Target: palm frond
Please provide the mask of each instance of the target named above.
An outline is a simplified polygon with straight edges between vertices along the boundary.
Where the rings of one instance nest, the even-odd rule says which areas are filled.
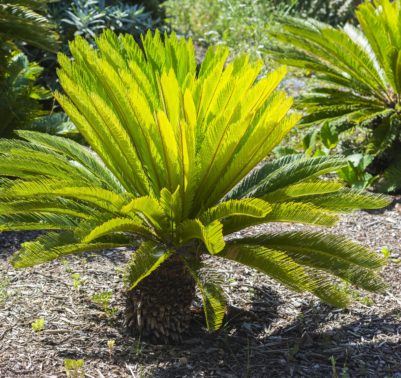
[[[199,271],[201,267],[199,263],[185,259],[182,259],[196,282],[201,294],[204,312],[206,320],[206,325],[209,332],[217,331],[222,325],[225,313],[226,305],[226,299],[223,291],[219,283],[211,281],[209,276],[207,281],[203,280]]]
[[[125,246],[126,245],[115,242],[103,242],[86,244],[80,243],[76,240],[71,232],[66,232],[62,233],[49,233],[45,235],[42,235],[32,242],[25,242],[17,253],[14,254],[10,260],[14,267],[19,268],[29,267],[47,262],[59,258],[72,254],[93,251],[97,251],[107,249],[112,249]]]
[[[127,265],[127,271],[126,278],[129,284],[129,289],[132,290],[146,277],[154,271],[172,255],[173,251],[167,250],[159,244],[151,241],[146,241],[141,244],[137,250],[133,252]]]

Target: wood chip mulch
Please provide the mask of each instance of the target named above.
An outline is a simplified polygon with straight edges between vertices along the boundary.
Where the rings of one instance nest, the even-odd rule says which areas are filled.
[[[84,359],[84,367],[80,370],[87,377],[325,377],[401,377],[401,204],[399,198],[390,208],[382,212],[358,212],[344,216],[337,227],[329,231],[343,234],[370,247],[380,254],[384,246],[391,252],[389,263],[382,273],[389,285],[387,292],[381,295],[355,292],[355,301],[349,309],[341,310],[326,306],[311,296],[294,293],[266,277],[247,268],[216,259],[211,262],[212,269],[223,276],[225,288],[231,306],[226,324],[220,332],[208,336],[195,317],[193,334],[180,346],[152,345],[128,336],[123,327],[122,269],[129,255],[128,251],[105,251],[98,255],[89,254],[72,257],[33,268],[15,271],[6,260],[22,241],[34,238],[35,232],[0,234],[0,377],[65,377],[64,359]],[[112,290],[113,295],[107,311],[92,301],[93,295]],[[248,229],[246,233],[258,233],[264,230],[303,229],[307,227],[279,224]],[[31,323],[40,318],[45,319],[44,330],[37,332],[32,331]],[[108,340],[114,340],[114,348],[108,346]]]

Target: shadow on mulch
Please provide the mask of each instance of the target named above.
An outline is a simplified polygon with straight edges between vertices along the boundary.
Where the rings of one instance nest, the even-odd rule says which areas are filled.
[[[18,232],[12,231],[14,232],[0,232],[0,259],[6,260],[15,252],[20,248],[21,244],[28,241],[32,241],[42,234],[47,233],[44,231],[16,231]]]
[[[203,320],[199,318],[194,319],[192,336],[179,346],[153,345],[126,336],[121,316],[119,320],[119,338],[115,340],[118,346],[111,356],[104,352],[102,356],[97,352],[89,350],[76,356],[71,349],[59,352],[59,356],[65,358],[83,358],[87,361],[103,358],[114,365],[125,366],[133,364],[152,366],[146,377],[170,378],[177,377],[327,377],[401,377],[401,343],[381,342],[380,335],[392,335],[401,333],[400,313],[394,312],[379,316],[366,315],[360,316],[353,322],[327,330],[320,329],[342,312],[322,304],[302,305],[300,315],[293,323],[269,332],[269,327],[278,317],[278,306],[284,304],[278,293],[266,286],[255,293],[251,311],[243,311],[232,307],[222,330],[214,334],[209,335],[201,325]],[[104,329],[107,335],[108,324],[104,323]]]
[[[397,205],[401,205],[401,195],[389,195],[389,196],[392,200],[392,202],[387,206],[383,208],[379,209],[365,210],[367,212],[371,214],[384,214],[385,212],[394,210]]]

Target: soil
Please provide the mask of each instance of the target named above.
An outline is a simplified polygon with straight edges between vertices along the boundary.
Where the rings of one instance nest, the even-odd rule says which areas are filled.
[[[388,266],[381,272],[389,285],[387,293],[379,295],[355,291],[353,304],[346,310],[330,308],[311,296],[294,293],[268,278],[254,271],[232,263],[215,259],[209,261],[210,268],[223,276],[225,291],[229,299],[230,308],[227,321],[220,332],[210,335],[203,329],[201,315],[194,316],[191,334],[182,345],[170,346],[149,344],[127,335],[123,325],[124,299],[122,295],[122,271],[130,251],[122,250],[82,255],[24,270],[14,270],[6,261],[22,241],[34,238],[38,233],[5,233],[0,235],[0,377],[65,377],[64,359],[84,359],[84,367],[80,370],[88,377],[354,377],[401,377],[401,206],[399,198],[393,206],[381,212],[357,212],[343,216],[342,221],[331,232],[340,233],[369,246],[380,254],[385,246],[391,253]],[[273,224],[247,229],[247,233],[258,233],[268,230],[287,229],[306,229],[302,226]],[[112,291],[112,301],[103,308],[92,301],[93,294]],[[44,330],[34,332],[31,323],[40,318],[44,318]]]

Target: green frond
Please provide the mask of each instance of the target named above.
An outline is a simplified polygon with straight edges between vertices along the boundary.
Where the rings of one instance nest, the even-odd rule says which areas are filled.
[[[177,230],[178,235],[182,244],[186,243],[193,239],[199,239],[204,243],[207,250],[210,254],[214,254],[218,253],[223,249],[225,244],[223,236],[223,225],[217,220],[205,225],[198,219],[193,220],[189,219],[180,224]]]
[[[247,190],[243,195],[247,197],[259,197],[297,183],[312,179],[321,175],[335,171],[337,169],[347,166],[347,160],[340,157],[323,156],[322,157],[298,159],[275,170],[264,177],[252,187]]]
[[[9,231],[19,231],[42,230],[73,230],[79,223],[79,219],[75,218],[75,217],[62,214],[56,214],[44,212],[39,213],[26,211],[27,212],[10,215],[0,215],[0,232]]]
[[[163,246],[155,242],[147,241],[141,244],[138,249],[133,252],[127,265],[126,277],[130,290],[134,289],[140,282],[158,268],[171,256],[172,256],[173,250],[168,250]]]
[[[230,234],[251,226],[273,222],[280,222],[306,224],[329,227],[335,225],[340,218],[334,213],[308,203],[286,202],[281,203],[272,204],[272,210],[264,218],[239,217],[231,218],[223,221],[223,231],[225,235]]]
[[[217,331],[222,326],[226,308],[226,299],[223,290],[219,284],[210,280],[209,276],[207,281],[203,280],[201,275],[199,272],[201,265],[186,259],[182,258],[187,268],[193,277],[200,291],[202,298],[202,302],[208,331],[211,332]]]
[[[163,210],[166,217],[168,221],[168,227],[173,231],[178,223],[182,220],[182,199],[181,194],[180,187],[178,187],[174,192],[170,192],[167,188],[163,188],[160,193],[160,197],[159,202],[160,206]]]
[[[246,198],[239,200],[230,200],[219,204],[209,209],[204,213],[200,216],[200,220],[204,223],[210,223],[216,220],[220,220],[231,217],[236,216],[243,216],[255,218],[262,218],[266,216],[272,209],[271,205],[265,201],[255,198]]]
[[[134,199],[126,205],[122,207],[121,212],[122,213],[129,216],[134,216],[135,218],[139,215],[144,217],[157,231],[161,233],[167,229],[169,224],[168,218],[163,208],[157,200],[149,196],[139,197]]]
[[[26,181],[18,180],[13,184],[0,190],[0,198],[19,200],[20,199],[34,199],[39,196],[52,197],[63,197],[86,202],[88,204],[109,212],[118,212],[121,206],[125,204],[126,197],[110,191],[103,189],[89,186],[85,183],[79,183],[83,186],[78,186],[72,187],[70,182],[66,182],[54,180],[48,180]]]
[[[269,202],[282,202],[296,198],[300,198],[308,196],[315,196],[330,193],[334,193],[338,191],[344,187],[340,182],[336,181],[328,180],[313,180],[310,181],[293,184],[269,193],[263,196],[264,199]]]
[[[255,168],[242,180],[225,196],[225,199],[235,199],[245,197],[248,192],[253,188],[254,188],[267,176],[278,169],[283,167],[289,164],[305,158],[305,154],[292,154],[277,159],[271,160],[266,160],[259,165],[259,166]]]
[[[229,259],[248,266],[262,272],[295,291],[300,292],[308,290],[311,284],[311,281],[301,265],[297,263],[283,252],[256,245],[241,243],[242,244],[229,241],[224,250],[216,256]]]
[[[241,262],[244,250],[253,251],[251,263],[255,264],[255,257],[259,254],[274,251],[280,255],[270,254],[275,259],[289,261],[293,264],[298,264],[298,271],[302,267],[304,285],[298,287],[305,291],[309,291],[331,304],[342,307],[347,305],[349,299],[345,290],[340,288],[334,277],[371,291],[381,291],[386,287],[376,270],[385,264],[385,259],[378,254],[367,249],[340,236],[313,232],[298,232],[267,234],[228,241],[225,249],[234,260]],[[327,277],[327,273],[333,277]],[[288,285],[288,281],[283,283]]]
[[[382,195],[350,189],[343,188],[339,191],[332,193],[322,194],[320,195],[301,197],[296,200],[309,203],[322,208],[334,211],[340,211],[344,212],[351,211],[358,209],[379,209],[387,206],[392,202],[391,198]]]
[[[332,277],[328,277],[327,273],[315,269],[307,266],[305,266],[305,270],[310,278],[314,281],[314,284],[310,291],[313,294],[324,302],[329,304],[338,308],[347,308],[352,301],[350,297],[349,292],[341,281]]]
[[[32,143],[35,147],[40,146],[46,147],[48,152],[50,150],[63,155],[72,160],[79,163],[101,182],[105,185],[105,189],[110,189],[120,193],[123,190],[121,185],[113,174],[106,167],[99,157],[86,147],[72,140],[39,132],[29,131],[22,131],[20,130],[15,133],[20,137]]]
[[[75,201],[61,198],[39,198],[41,199],[36,199],[16,201],[8,202],[3,200],[0,204],[0,214],[12,216],[18,214],[23,214],[30,212],[42,213],[43,212],[55,214],[68,215],[77,218],[85,219],[96,212],[91,208]]]
[[[274,205],[271,213],[266,216],[266,222],[286,222],[306,224],[316,225],[330,227],[334,225],[338,222],[339,218],[336,214],[309,203],[284,202]]]
[[[385,286],[375,270],[385,265],[385,259],[377,253],[372,252],[366,248],[343,237],[336,235],[312,232],[304,232],[300,231],[264,235],[241,239],[232,243],[236,244],[255,245],[285,252],[290,257],[302,265],[308,266],[318,270],[322,270],[367,290],[374,291],[381,291]]]
[[[152,236],[152,230],[149,228],[143,225],[143,223],[138,220],[131,219],[127,218],[113,218],[95,227],[91,230],[89,234],[85,235],[82,239],[82,243],[89,243],[104,236],[109,235],[115,233],[119,233],[124,232],[147,237]]]
[[[125,246],[124,244],[119,244],[115,242],[86,244],[80,243],[74,238],[71,232],[56,233],[52,232],[47,234],[39,236],[35,241],[23,243],[20,250],[13,255],[10,261],[15,268],[25,268],[51,261],[71,254],[108,249],[112,249]]]

